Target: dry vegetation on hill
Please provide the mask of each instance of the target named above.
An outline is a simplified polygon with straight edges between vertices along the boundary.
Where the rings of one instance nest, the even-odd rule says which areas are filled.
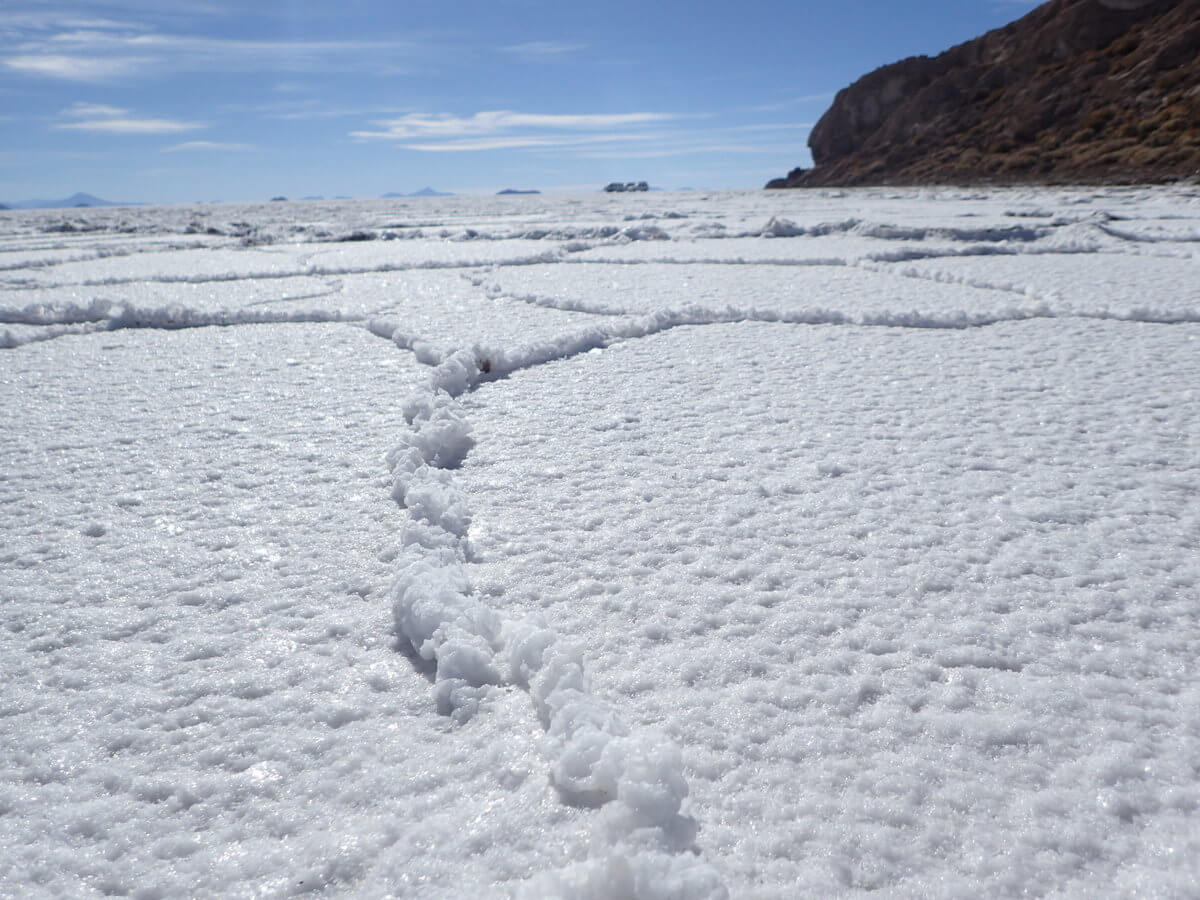
[[[1052,0],[1015,22],[933,57],[915,57],[877,69],[840,92],[809,138],[815,168],[795,170],[767,187],[896,183],[1053,182],[1139,182],[1172,180],[1200,175],[1200,0]]]

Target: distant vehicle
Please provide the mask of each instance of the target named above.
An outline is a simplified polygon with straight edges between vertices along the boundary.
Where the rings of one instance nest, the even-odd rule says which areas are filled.
[[[604,189],[605,192],[626,192],[649,191],[649,186],[647,182],[642,181],[640,182],[629,182],[625,183],[615,182],[608,184]]]

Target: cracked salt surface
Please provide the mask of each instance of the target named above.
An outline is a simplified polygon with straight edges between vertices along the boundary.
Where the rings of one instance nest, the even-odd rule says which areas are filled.
[[[459,477],[475,508],[473,582],[500,610],[539,608],[552,628],[582,641],[598,686],[632,721],[656,724],[682,745],[703,854],[749,896],[791,896],[799,884],[815,895],[884,888],[917,894],[966,891],[983,880],[1003,891],[1029,884],[1081,892],[1106,884],[1123,866],[1170,854],[1195,813],[1200,681],[1196,672],[1200,518],[1196,512],[1198,329],[1037,321],[957,333],[748,324],[685,328],[516,374],[479,390],[466,404],[478,444]],[[1182,888],[1195,874],[1185,852],[1160,874]]]
[[[6,213],[0,251],[0,376],[7,398],[0,429],[0,669],[7,687],[0,712],[0,895],[273,896],[313,891],[350,896],[715,897],[1192,894],[1198,889],[1200,557],[1196,239],[1200,196],[1182,189],[830,192],[511,198]]]
[[[89,890],[141,896],[294,892],[300,886],[352,888],[369,896],[409,888],[424,895],[474,890],[562,862],[578,815],[545,791],[537,745],[524,708],[457,728],[436,713],[426,675],[396,650],[385,597],[399,548],[396,511],[379,460],[404,425],[390,394],[420,380],[419,366],[360,328],[286,325],[67,338],[6,356],[4,434],[3,648],[5,777],[0,792],[0,894],[67,896]]]

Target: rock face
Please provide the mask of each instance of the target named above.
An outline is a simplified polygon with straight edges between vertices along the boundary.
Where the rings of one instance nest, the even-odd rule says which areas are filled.
[[[1171,180],[1200,174],[1200,0],[1051,0],[1019,20],[933,57],[914,57],[877,69],[841,91],[808,138],[815,168],[795,170],[767,187],[873,184],[1016,182],[1134,182]]]

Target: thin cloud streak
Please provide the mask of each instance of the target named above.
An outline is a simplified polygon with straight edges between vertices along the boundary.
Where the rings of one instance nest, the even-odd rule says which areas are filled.
[[[267,114],[272,118],[294,121],[331,118],[341,118],[357,116],[402,113],[403,109],[392,107],[380,107],[371,109],[354,109],[320,108],[271,113]]]
[[[189,141],[165,148],[163,152],[211,151],[216,152],[251,152],[259,150],[255,145],[242,143],[203,141]]]
[[[74,118],[116,118],[128,115],[129,110],[112,106],[82,102],[76,102],[70,107],[61,111],[59,115]]]
[[[53,127],[62,130],[74,130],[129,135],[168,134],[200,129],[208,127],[200,123],[179,121],[167,119],[101,119],[97,120],[57,124]]]
[[[805,95],[778,102],[747,107],[747,111],[758,112],[774,112],[792,108],[796,106],[818,103],[830,103],[835,97],[834,91],[815,94]]]
[[[12,32],[17,34],[30,31],[54,31],[64,29],[119,29],[136,27],[129,24],[101,17],[80,17],[60,10],[53,12],[32,12],[28,11],[0,12],[0,32]]]
[[[494,150],[561,148],[566,149],[618,142],[636,142],[659,139],[660,135],[644,133],[584,135],[546,135],[502,136],[462,139],[437,143],[401,144],[403,149],[427,152],[473,152]]]
[[[620,114],[532,114],[502,110],[479,112],[467,118],[446,114],[433,115],[413,114],[396,119],[378,121],[373,123],[383,127],[384,131],[354,131],[349,136],[360,139],[408,140],[430,138],[451,138],[496,135],[521,129],[588,130],[662,122],[685,117],[675,114],[641,112]]]
[[[219,106],[219,110],[224,113],[249,114],[274,119],[294,121],[356,117],[371,117],[408,114],[413,111],[412,107],[404,107],[392,105],[358,106],[330,106],[314,96],[309,98],[278,101],[269,103],[226,103]]]
[[[646,159],[709,153],[762,155],[769,154],[782,154],[794,157],[798,148],[794,145],[760,145],[710,144],[685,145],[652,149],[633,149],[625,151],[585,151],[576,155],[582,158],[593,159],[612,159],[631,158]]]
[[[151,60],[145,57],[99,58],[56,54],[26,54],[5,58],[0,63],[6,67],[23,74],[84,82],[106,81],[128,75],[150,64]]]
[[[530,60],[548,59],[574,53],[586,49],[588,45],[584,43],[560,41],[532,41],[519,44],[501,47],[500,51]]]
[[[0,33],[12,54],[0,60],[5,68],[28,75],[80,81],[105,81],[132,75],[170,71],[250,71],[307,72],[347,71],[403,72],[406,61],[431,52],[430,41],[406,40],[265,40],[211,37],[159,32],[143,25],[75,16],[57,19],[39,14],[0,15]]]
[[[538,131],[521,134],[504,134],[399,143],[401,149],[430,153],[456,153],[513,150],[534,152],[554,150],[558,154],[586,158],[654,158],[703,153],[722,153],[735,154],[768,153],[796,154],[798,147],[798,134],[812,128],[811,123],[779,123],[730,126],[709,130],[652,130],[574,134],[554,134]],[[746,144],[740,135],[770,135],[777,139],[770,143]],[[797,142],[784,141],[793,135],[797,135]],[[608,149],[613,144],[623,145],[618,149]]]
[[[803,122],[799,123],[776,123],[733,126],[717,129],[722,132],[767,132],[774,131],[809,130],[814,126],[814,122]]]
[[[390,53],[413,48],[415,44],[410,41],[280,41],[191,37],[165,34],[144,34],[109,42],[120,44],[136,50],[144,48],[160,49],[216,58],[245,57],[259,54],[293,56],[304,56],[382,52]]]

